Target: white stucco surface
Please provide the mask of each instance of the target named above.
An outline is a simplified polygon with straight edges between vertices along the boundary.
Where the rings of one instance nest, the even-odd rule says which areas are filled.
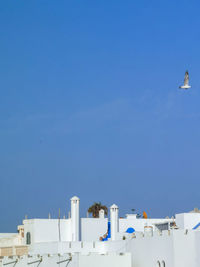
[[[131,254],[129,253],[124,254],[120,255],[121,254],[112,253],[114,254],[102,255],[95,254],[85,255],[80,255],[79,258],[79,267],[131,267]]]
[[[26,236],[27,232],[30,232],[31,236],[31,243],[50,242],[54,242],[59,241],[59,237],[61,241],[70,241],[72,240],[71,231],[71,219],[62,219],[61,218],[60,223],[58,219],[31,219],[29,220],[25,220],[23,221],[24,225],[24,242],[26,242]],[[60,230],[60,235],[59,233]]]
[[[69,261],[69,265],[68,262],[68,258],[69,260],[71,256],[69,254],[65,254],[61,255],[56,254],[54,255],[43,255],[27,256],[19,257],[21,258],[15,257],[11,258],[5,257],[2,260],[2,264],[8,264],[7,266],[25,267],[30,266],[37,267],[56,267],[54,266],[63,267],[67,267],[65,266],[72,267],[78,267],[79,265],[78,259],[78,255],[73,255],[72,259]],[[11,262],[14,262],[17,261],[16,264]]]
[[[119,221],[119,232],[126,232],[126,230],[130,227],[134,228],[136,232],[137,231],[140,232],[144,232],[144,227],[147,226],[152,226],[154,230],[155,228],[155,224],[160,223],[164,223],[173,222],[173,219],[138,219],[134,216],[129,216],[126,218],[120,218]]]
[[[84,241],[99,241],[99,238],[105,234],[107,233],[108,227],[108,219],[106,218],[82,218],[81,221],[81,240]]]
[[[57,266],[64,267],[68,266],[69,267],[131,267],[131,257],[130,253],[126,253],[121,255],[116,253],[105,255],[101,255],[94,253],[93,253],[89,255],[82,255],[80,254],[72,255],[72,259],[68,262],[68,260],[71,256],[69,254],[57,255],[46,255],[40,256],[42,255],[34,256],[30,257],[24,256],[20,258],[14,257],[11,259],[7,257],[5,257],[2,261],[3,264],[7,264],[13,266],[14,262],[17,260],[16,266],[21,267],[33,266],[46,267],[53,267]],[[0,265],[1,267],[1,263],[0,261]]]
[[[193,229],[199,222],[200,224],[200,213],[182,213],[180,214],[176,214],[176,223],[179,228],[184,229]]]

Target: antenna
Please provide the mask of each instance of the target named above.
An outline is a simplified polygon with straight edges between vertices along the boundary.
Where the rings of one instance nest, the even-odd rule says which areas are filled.
[[[59,209],[59,213],[58,220],[58,224],[59,238],[59,243],[61,241],[61,237],[60,226],[60,207]]]

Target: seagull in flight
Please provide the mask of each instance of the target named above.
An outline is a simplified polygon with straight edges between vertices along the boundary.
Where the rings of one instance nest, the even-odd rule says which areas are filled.
[[[185,73],[184,81],[184,85],[178,87],[181,89],[185,89],[186,90],[192,87],[189,85],[189,74],[187,70]]]

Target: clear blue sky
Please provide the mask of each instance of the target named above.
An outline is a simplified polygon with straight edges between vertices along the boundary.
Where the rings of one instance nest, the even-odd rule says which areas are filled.
[[[121,216],[130,211],[133,207],[139,212],[145,211],[152,217],[165,216],[189,210],[200,205],[200,28],[200,1],[153,1],[141,0],[111,1],[24,0],[16,1],[6,0],[0,2],[0,187],[0,232],[16,230],[16,225],[20,224],[26,213],[29,217],[47,217],[49,212],[57,216],[59,206],[63,215],[69,208],[69,198],[77,194],[81,200],[81,214],[85,215],[88,206],[95,201],[100,201],[109,206],[114,203],[119,204]],[[177,88],[183,81],[186,68],[190,73],[192,89],[188,91],[182,91]]]

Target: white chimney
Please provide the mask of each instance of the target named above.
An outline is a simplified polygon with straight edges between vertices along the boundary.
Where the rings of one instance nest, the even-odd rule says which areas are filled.
[[[99,218],[103,219],[104,217],[105,212],[104,211],[102,208],[100,211],[99,209]]]
[[[116,234],[117,234],[119,230],[118,229],[119,225],[118,214],[119,210],[118,212],[118,206],[114,204],[110,207],[110,212],[111,228],[111,240],[114,240],[112,241],[116,240]]]
[[[71,221],[72,237],[72,241],[79,241],[79,205],[80,199],[77,197],[75,196],[71,198]]]

